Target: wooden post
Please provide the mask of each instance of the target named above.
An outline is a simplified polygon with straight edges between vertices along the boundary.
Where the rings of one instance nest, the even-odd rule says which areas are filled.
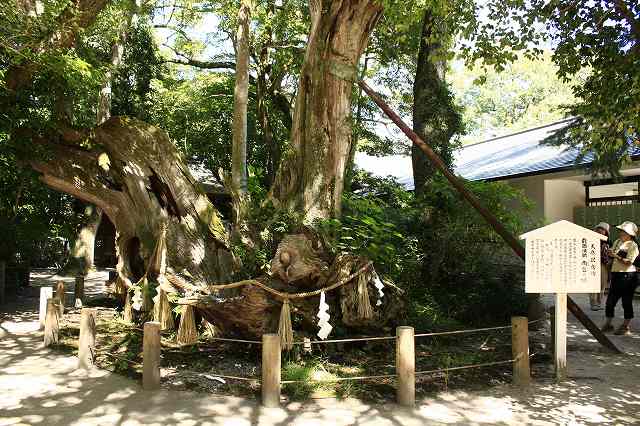
[[[556,381],[563,381],[566,377],[566,366],[567,362],[566,357],[566,350],[567,340],[566,336],[567,326],[567,293],[556,293],[555,318],[554,359],[555,363]]]
[[[84,300],[84,276],[80,275],[75,277],[74,300],[74,306],[77,308],[82,308]]]
[[[147,322],[144,324],[143,341],[143,390],[155,390],[160,388],[160,322]]]
[[[55,296],[59,301],[59,313],[61,317],[64,313],[65,305],[66,294],[65,296],[65,287],[63,282],[62,281],[58,281],[54,286],[54,290]]]
[[[403,326],[396,328],[396,373],[398,377],[397,382],[397,403],[402,406],[409,407],[414,407],[415,403],[415,346],[414,331],[413,327]]]
[[[45,325],[44,336],[44,347],[48,347],[52,344],[58,343],[58,336],[59,326],[58,319],[59,313],[57,305],[58,301],[50,297],[47,301]]]
[[[53,297],[53,293],[51,288],[47,287],[41,287],[40,290],[39,311],[39,315],[40,329],[43,329],[45,327],[45,323],[47,306],[47,301]]]
[[[274,408],[279,407],[280,399],[281,377],[281,357],[280,338],[278,334],[264,334],[262,338],[262,383],[261,387],[262,393],[262,406],[269,408]]]
[[[528,329],[528,317],[511,317],[512,331],[512,355],[514,359],[513,366],[513,383],[518,386],[527,386],[530,382],[529,342]]]
[[[6,281],[6,261],[2,260],[4,261],[0,261],[0,304],[4,304],[5,303]]]
[[[78,368],[82,368],[88,370],[92,368],[94,364],[95,343],[96,331],[96,325],[97,309],[83,308],[81,311],[78,359]]]

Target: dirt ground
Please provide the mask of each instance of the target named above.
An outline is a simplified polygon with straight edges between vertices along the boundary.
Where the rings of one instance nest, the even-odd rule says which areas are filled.
[[[1,307],[0,340],[0,425],[301,425],[371,425],[480,424],[521,425],[640,424],[640,334],[629,337],[612,336],[612,340],[624,351],[625,355],[613,355],[599,345],[573,318],[569,318],[568,380],[559,385],[555,383],[551,369],[536,371],[536,381],[527,390],[504,385],[471,392],[444,392],[418,400],[416,410],[406,410],[389,403],[367,404],[355,399],[338,400],[330,398],[311,400],[303,403],[287,402],[279,409],[264,409],[253,399],[163,389],[157,392],[144,392],[136,381],[102,370],[95,370],[88,374],[75,369],[77,361],[75,357],[42,348],[42,333],[37,329],[37,288],[30,297],[21,297],[18,303],[10,303]],[[107,273],[94,273],[86,281],[87,296],[101,294]],[[42,272],[32,274],[33,285],[49,285],[60,278]],[[73,278],[66,277],[68,296],[73,292]],[[604,313],[587,311],[599,323]],[[577,295],[576,300],[585,308],[587,296]]]

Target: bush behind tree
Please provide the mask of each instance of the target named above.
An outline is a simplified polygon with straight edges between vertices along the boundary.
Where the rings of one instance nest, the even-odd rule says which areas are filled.
[[[383,276],[406,291],[410,304],[410,322],[420,329],[454,326],[456,322],[466,324],[505,323],[511,315],[526,313],[527,304],[524,289],[523,265],[478,214],[466,204],[442,176],[438,175],[431,181],[425,194],[418,199],[391,178],[377,178],[359,170],[352,191],[344,195],[344,217],[317,222],[315,226],[333,252],[347,251],[368,257],[375,262],[376,268]],[[465,182],[469,187],[513,234],[518,234],[533,223],[530,213],[532,205],[522,192],[503,183],[487,182]]]

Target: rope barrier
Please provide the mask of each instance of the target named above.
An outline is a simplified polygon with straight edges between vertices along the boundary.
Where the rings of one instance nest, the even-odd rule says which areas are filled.
[[[466,366],[452,367],[434,370],[416,371],[414,375],[432,374],[445,372],[450,371],[468,369],[473,368],[477,368],[495,365],[506,364],[512,363],[519,358],[514,359],[485,363],[474,364]]]
[[[378,337],[364,337],[360,338],[338,339],[327,340],[299,341],[293,342],[294,345],[314,344],[335,343],[380,340],[395,340],[397,336],[380,336]],[[495,330],[512,329],[511,325],[504,326],[484,328],[464,330],[441,332],[425,333],[415,334],[414,337],[424,337],[448,335],[490,331]]]
[[[117,356],[111,353],[107,352],[103,350],[97,350],[95,353],[97,358],[97,355],[105,355],[112,358],[119,360],[124,361],[134,366],[141,366],[144,364],[132,361],[122,357]]]
[[[426,337],[446,335],[460,334],[469,333],[489,331],[495,330],[510,329],[513,327],[510,325],[508,326],[493,327],[465,330],[452,331],[444,332],[439,332],[427,333],[415,334],[415,337]]]
[[[314,379],[302,380],[287,380],[281,381],[281,384],[306,383],[312,383],[335,382],[344,381],[361,380],[365,380],[387,378],[393,378],[397,377],[397,374],[389,374],[387,375],[363,376],[346,377],[340,378],[335,378],[318,380]]]
[[[199,376],[204,376],[209,375],[214,377],[218,377],[231,380],[247,381],[252,382],[260,382],[260,378],[258,377],[254,377],[252,378],[248,377],[244,377],[225,375],[215,373],[203,373],[201,374],[196,374]]]
[[[296,345],[313,344],[335,343],[348,342],[362,341],[383,340],[395,340],[397,336],[383,336],[379,337],[368,337],[358,338],[344,339],[322,340],[318,340],[303,342],[305,341],[299,341],[292,343]]]
[[[239,339],[227,338],[213,337],[209,337],[211,338],[207,338],[207,340],[212,340],[223,341],[234,342],[243,343],[256,344],[261,345],[262,343],[261,341],[253,340],[247,340]]]

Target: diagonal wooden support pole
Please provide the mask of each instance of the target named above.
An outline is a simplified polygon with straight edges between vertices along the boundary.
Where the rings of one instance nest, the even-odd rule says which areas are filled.
[[[525,256],[524,248],[519,242],[497,219],[494,215],[483,206],[480,202],[447,167],[437,153],[416,134],[364,81],[360,80],[358,84],[363,90],[378,106],[400,129],[428,158],[436,168],[440,170],[451,184],[461,195],[464,199],[472,205],[494,230],[513,250],[518,256],[524,260]],[[571,298],[567,296],[567,306],[569,310],[601,344],[616,353],[622,353]]]

